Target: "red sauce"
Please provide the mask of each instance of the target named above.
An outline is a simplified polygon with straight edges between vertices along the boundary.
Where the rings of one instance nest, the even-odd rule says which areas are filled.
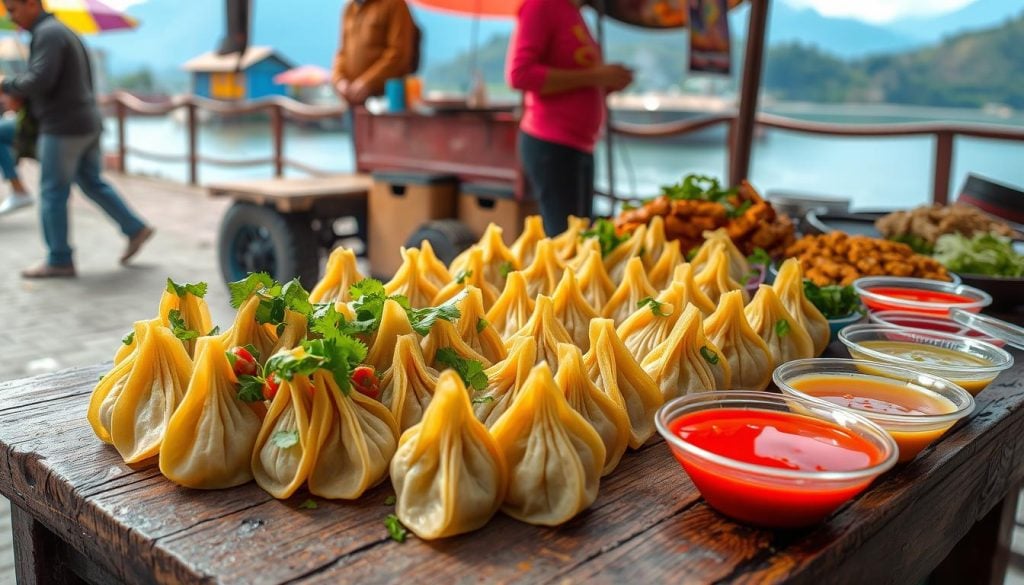
[[[867,468],[880,463],[884,454],[868,441],[842,427],[818,419],[790,413],[739,409],[721,409],[688,414],[670,423],[670,430],[683,440],[699,448],[737,461],[774,468],[805,471],[847,471]],[[817,523],[870,484],[871,478],[851,484],[821,485],[765,479],[676,453],[677,458],[709,504],[722,513],[744,522],[768,527],[796,527]]]
[[[975,298],[951,293],[914,288],[898,287],[871,287],[869,291],[877,295],[888,297],[901,301],[911,301],[935,304],[935,308],[919,308],[888,302],[884,299],[877,299],[865,297],[862,299],[871,311],[900,310],[926,314],[947,315],[951,306],[976,302]],[[980,310],[976,308],[967,310],[975,311]]]

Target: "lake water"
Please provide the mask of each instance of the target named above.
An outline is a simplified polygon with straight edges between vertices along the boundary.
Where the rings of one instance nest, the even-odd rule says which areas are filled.
[[[762,193],[784,191],[849,197],[858,209],[882,209],[913,206],[930,200],[934,141],[930,138],[831,138],[771,130],[765,133],[754,145],[751,181]],[[725,177],[728,156],[724,144],[710,143],[680,144],[618,139],[615,144],[616,191],[620,195],[643,197],[656,193],[659,185],[674,182],[687,173],[695,172]],[[1012,185],[1024,186],[1024,143],[958,138],[954,149],[953,192],[963,183],[969,171]],[[993,122],[1024,127],[1024,117],[989,117],[977,112],[949,110],[849,110],[819,107],[805,107],[783,110],[786,115],[813,120],[864,123],[916,121],[942,119],[958,121]],[[317,130],[289,125],[285,145],[287,157],[324,170],[348,172],[355,166],[350,138],[345,132]],[[271,147],[268,123],[203,124],[198,144],[201,153],[231,159],[270,157]],[[187,145],[183,124],[170,118],[135,118],[128,120],[127,133],[129,146],[166,154],[184,154]],[[153,162],[129,155],[127,170],[182,181],[187,178],[186,164]],[[270,165],[248,168],[221,168],[205,165],[200,168],[200,182],[272,176]],[[606,188],[605,154],[597,152],[599,189]],[[113,150],[116,133],[110,120],[104,143]],[[299,171],[288,171],[289,176],[302,176]]]

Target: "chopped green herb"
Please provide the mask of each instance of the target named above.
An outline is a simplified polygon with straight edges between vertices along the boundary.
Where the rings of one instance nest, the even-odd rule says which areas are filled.
[[[970,238],[957,234],[948,234],[938,237],[935,248],[935,258],[952,271],[964,274],[975,274],[1005,277],[1024,277],[1024,255],[1016,252],[1010,239],[995,234],[979,233]]]
[[[238,309],[254,294],[265,289],[270,289],[279,284],[269,275],[263,271],[258,273],[251,273],[243,279],[235,282],[229,283],[230,301],[233,308]]]
[[[282,430],[274,433],[271,437],[271,442],[280,449],[286,449],[299,444],[300,437],[297,430],[286,431]]]
[[[745,200],[735,207],[727,201],[723,201],[722,204],[725,208],[727,217],[732,218],[737,218],[742,216],[752,206],[753,202],[749,200]]]
[[[788,320],[784,319],[779,319],[774,326],[774,330],[777,337],[781,338],[786,336],[790,331],[790,324]]]
[[[173,309],[169,311],[168,318],[173,333],[179,340],[184,341],[192,340],[199,337],[199,332],[188,329],[179,309]]]
[[[685,258],[688,262],[693,260],[699,252],[700,246],[695,246],[685,253]]]
[[[455,278],[456,283],[462,285],[460,284],[465,284],[466,280],[474,274],[472,270],[463,269],[458,272]]]
[[[395,495],[389,495],[384,501],[384,505],[389,506],[391,506],[395,504],[397,500]]]
[[[221,330],[219,326],[215,326],[205,335],[208,336],[213,336],[219,334]]]
[[[311,499],[307,499],[299,505],[300,510],[301,509],[314,510],[318,508],[318,504],[315,500]]]
[[[251,403],[259,402],[264,400],[263,389],[265,384],[265,380],[262,376],[243,375],[238,378],[239,386],[237,394],[238,399],[244,402]]]
[[[397,542],[402,543],[406,540],[408,531],[401,523],[395,514],[389,514],[385,519],[384,523],[391,539]]]
[[[906,244],[916,253],[926,255],[931,255],[935,252],[935,247],[922,237],[916,234],[908,234],[895,235],[888,238],[889,240]]]
[[[617,232],[613,222],[603,218],[597,220],[590,229],[583,231],[580,235],[581,239],[596,238],[598,241],[601,249],[602,257],[606,257],[615,249],[620,245],[630,239],[630,235],[626,234],[620,236]]]
[[[207,282],[189,283],[176,283],[168,277],[166,291],[179,297],[184,298],[188,293],[198,298],[202,298],[206,295],[208,287]]]
[[[267,361],[264,370],[267,374],[274,373],[281,379],[290,381],[297,375],[310,375],[320,368],[330,372],[342,392],[347,395],[350,390],[350,373],[366,357],[367,349],[362,343],[341,332],[335,332],[329,336],[319,339],[303,341],[301,345],[305,351],[303,355],[297,357],[290,352],[281,352],[273,356]]]
[[[495,398],[492,396],[483,396],[479,397],[475,397],[471,399],[471,404],[483,404],[493,402]]]
[[[695,174],[691,174],[684,177],[682,181],[673,185],[663,186],[661,190],[663,195],[672,200],[700,200],[714,202],[722,202],[738,192],[734,189],[723,189],[718,179],[708,176]]]
[[[462,315],[457,306],[468,294],[468,290],[462,290],[458,295],[436,307],[429,307],[421,309],[408,309],[409,319],[413,329],[421,335],[427,335],[430,331],[438,319],[454,322]]]
[[[124,345],[130,345],[134,343],[135,335],[135,330],[125,335],[121,340]]]
[[[719,362],[719,355],[713,351],[706,345],[700,348],[701,355],[709,364],[713,365],[717,365]]]
[[[476,390],[481,390],[487,387],[488,381],[483,365],[480,361],[468,359],[459,355],[451,348],[446,347],[438,350],[436,356],[437,363],[445,365],[456,371],[467,387]]]
[[[657,301],[657,300],[652,297],[645,297],[638,302],[637,305],[638,309],[648,305],[653,315],[657,317],[667,317],[672,313],[665,312],[664,307],[667,303]]]
[[[280,325],[284,320],[286,310],[297,312],[309,318],[314,309],[308,298],[309,294],[301,285],[297,278],[283,285],[276,281],[266,273],[250,273],[245,279],[229,284],[232,306],[237,309],[255,294],[261,299],[255,315],[257,322],[264,324],[268,323],[276,325]]]
[[[828,319],[832,319],[846,317],[856,312],[863,313],[864,309],[856,292],[852,285],[843,286],[837,285],[831,285],[820,287],[808,279],[804,279],[804,293],[807,299]]]
[[[771,257],[763,248],[757,247],[752,254],[747,257],[747,260],[750,265],[758,265],[763,266],[766,268],[772,264],[773,260]]]
[[[476,325],[476,329],[477,333],[481,333],[489,326],[489,322],[483,318],[478,318]]]
[[[515,267],[512,262],[508,261],[504,261],[499,266],[499,272],[502,278],[506,278],[511,272],[515,271]]]

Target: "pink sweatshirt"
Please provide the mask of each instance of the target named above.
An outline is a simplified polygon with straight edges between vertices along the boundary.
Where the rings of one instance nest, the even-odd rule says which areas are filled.
[[[510,86],[524,92],[525,109],[520,125],[521,130],[536,138],[592,153],[599,136],[605,116],[604,91],[598,87],[588,87],[555,94],[541,95],[540,91],[546,80],[549,69],[585,69],[601,64],[602,59],[599,47],[590,34],[579,10],[570,0],[524,0],[519,12],[517,24],[511,39],[506,66],[506,78]]]

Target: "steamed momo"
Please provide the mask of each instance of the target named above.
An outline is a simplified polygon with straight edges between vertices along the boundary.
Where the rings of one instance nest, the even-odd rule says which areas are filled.
[[[572,337],[554,314],[554,304],[549,297],[542,296],[538,298],[534,313],[528,322],[510,339],[514,340],[521,337],[528,337],[534,339],[537,344],[537,354],[536,363],[545,362],[553,369],[557,368],[558,358],[557,347],[559,343],[572,343]]]
[[[658,292],[648,280],[640,258],[633,257],[628,262],[620,285],[604,307],[602,313],[603,317],[612,319],[619,325],[637,309],[640,301],[648,297],[653,298],[657,296]]]
[[[506,285],[504,290],[495,303],[487,312],[486,319],[502,338],[506,340],[523,327],[533,314],[535,303],[527,291],[526,282],[521,271],[508,274]]]
[[[661,392],[616,334],[614,323],[609,319],[595,319],[590,326],[590,348],[583,360],[591,380],[625,410],[629,421],[630,431],[629,446],[635,449],[644,444],[655,432],[654,415],[663,402]]]
[[[663,250],[656,264],[651,268],[648,276],[651,283],[656,289],[661,290],[667,287],[673,280],[676,268],[684,263],[684,258],[680,248],[680,243],[676,239],[663,245]]]
[[[241,401],[237,395],[238,390],[236,377],[225,354],[228,348],[219,337],[202,337],[197,345],[197,357],[192,378],[182,402],[169,421],[159,453],[159,467],[162,474],[177,484],[198,489],[222,489],[240,485],[252,480],[251,457],[263,422],[253,406]]]
[[[493,363],[504,359],[506,355],[506,349],[502,337],[487,319],[480,290],[469,286],[468,293],[462,301],[457,304],[460,314],[457,324],[458,331],[463,340],[475,351]]]
[[[526,218],[524,222],[524,229],[520,235],[513,244],[510,249],[517,260],[520,268],[528,266],[532,263],[536,253],[536,249],[539,242],[547,237],[544,230],[542,217],[538,215],[534,215]]]
[[[508,273],[521,268],[515,254],[505,244],[502,236],[503,232],[502,228],[491,222],[478,243],[458,256],[452,263],[450,269],[450,274],[455,275],[467,268],[467,261],[472,249],[481,249],[483,266],[483,277],[499,291],[505,287],[505,278]]]
[[[405,310],[398,302],[388,299],[384,303],[380,325],[373,342],[369,347],[365,363],[371,366],[378,372],[384,372],[390,368],[395,354],[395,348],[400,337],[406,335],[414,333]]]
[[[396,497],[396,514],[401,522],[419,537],[427,540],[447,537],[472,531],[484,526],[500,507],[507,489],[508,473],[503,454],[487,429],[474,418],[467,390],[455,372],[449,371],[442,375],[433,401],[424,414],[422,421],[402,434],[397,450],[390,464],[390,474]]]
[[[92,391],[87,416],[89,422],[94,432],[98,438],[107,443],[113,443],[110,432],[114,409],[126,385],[138,355],[138,348],[149,329],[150,323],[143,321],[134,323],[133,334],[132,351],[127,353],[119,360],[115,359],[114,367],[102,377]]]
[[[646,238],[646,226],[640,225],[633,233],[628,240],[622,243],[604,257],[603,260],[607,273],[613,282],[620,283],[627,277],[626,273],[629,269],[628,265],[633,258],[640,260],[639,256],[643,250]],[[641,269],[643,263],[641,259]]]
[[[665,251],[665,247],[669,244],[666,237],[664,218],[659,215],[654,215],[648,223],[645,236],[644,249],[641,257],[647,270],[653,270],[659,261]]]
[[[531,264],[521,271],[526,282],[527,293],[532,298],[541,295],[550,296],[555,290],[564,270],[564,265],[557,255],[555,250],[554,243],[549,239],[544,239],[537,244],[536,256]]]
[[[724,227],[713,231],[705,231],[703,234],[705,241],[698,250],[691,262],[699,272],[709,261],[714,251],[721,248],[727,255],[730,277],[740,283],[744,283],[750,270],[750,266],[748,260],[736,246]]]
[[[673,277],[673,284],[681,284],[685,293],[682,301],[680,301],[679,306],[684,307],[688,304],[694,304],[706,317],[716,310],[716,304],[706,295],[696,283],[694,277],[694,269],[692,265],[687,262],[676,267]]]
[[[471,348],[463,339],[453,323],[443,320],[438,320],[433,326],[429,334],[423,339],[421,346],[425,363],[441,372],[448,367],[438,361],[438,351],[446,348],[452,350],[460,357],[481,362],[484,368],[491,367],[491,361]]]
[[[313,401],[310,432],[313,437],[316,460],[308,476],[307,485],[311,494],[330,499],[356,499],[371,487],[381,482],[387,475],[390,461],[396,450],[399,433],[397,422],[384,405],[356,391],[342,392],[332,375],[319,369],[312,375]]]
[[[500,293],[485,277],[485,265],[483,259],[483,250],[479,248],[471,248],[463,268],[456,271],[454,276],[455,280],[451,281],[440,290],[432,301],[431,306],[437,306],[455,297],[468,287],[472,286],[480,290],[482,295],[482,300],[485,307],[490,307],[495,303]]]
[[[552,300],[554,307],[555,316],[566,329],[575,344],[584,351],[589,347],[589,328],[591,320],[600,316],[583,296],[575,276],[571,270],[566,270],[561,281],[555,291]]]
[[[186,290],[179,290],[169,278],[168,286],[161,297],[158,312],[160,321],[167,329],[171,327],[169,315],[172,310],[178,310],[186,328],[196,332],[201,336],[209,335],[214,329],[207,304],[203,297],[194,295]],[[182,340],[190,358],[195,357],[196,339]]]
[[[504,456],[509,473],[509,485],[502,509],[509,516],[530,524],[554,526],[564,523],[591,505],[597,496],[601,472],[607,455],[600,436],[582,416],[573,410],[557,387],[547,364],[540,364],[533,369],[514,403],[491,428],[491,433]]]
[[[313,437],[310,431],[312,398],[312,386],[308,377],[296,375],[292,380],[283,380],[269,408],[253,450],[251,463],[254,479],[262,489],[277,499],[287,499],[305,483],[316,456]]]
[[[616,287],[607,273],[603,263],[599,245],[596,250],[591,249],[583,252],[582,260],[576,270],[577,281],[584,297],[593,309],[601,310],[616,291]],[[596,240],[586,240],[591,242]]]
[[[364,279],[363,275],[358,271],[356,255],[350,248],[337,248],[332,251],[326,264],[324,276],[313,289],[309,296],[310,303],[345,303],[352,300],[349,291],[352,285]]]
[[[415,248],[401,248],[403,262],[394,276],[384,287],[387,296],[400,295],[407,297],[410,304],[413,308],[422,308],[429,307],[440,290],[428,275],[423,272],[423,268],[419,259],[420,251]]]
[[[656,346],[667,338],[685,307],[685,290],[682,284],[676,283],[659,295],[655,302],[640,307],[627,318],[617,329],[617,333],[627,348],[638,362],[642,361]]]
[[[270,323],[258,323],[256,313],[260,303],[260,299],[257,295],[253,295],[239,308],[232,326],[224,333],[217,336],[227,349],[252,345],[256,350],[255,357],[259,363],[263,364],[271,355],[278,343],[279,338],[276,327]]]
[[[537,345],[535,339],[526,337],[517,339],[510,348],[506,359],[485,370],[489,382],[485,389],[477,393],[473,408],[476,418],[488,427],[492,426],[514,401],[537,360]]]
[[[439,375],[437,370],[426,365],[417,337],[414,333],[399,337],[395,349],[394,359],[391,367],[381,378],[381,403],[388,407],[402,431],[418,423],[433,396]]]
[[[642,360],[642,367],[656,383],[665,401],[692,393],[730,388],[731,368],[724,354],[705,336],[702,313],[694,306],[688,305],[667,339],[657,346]]]
[[[561,261],[565,262],[571,259],[576,253],[577,246],[583,231],[587,230],[590,224],[590,219],[570,215],[567,219],[567,229],[556,237],[552,238],[554,249],[557,256]]]
[[[583,356],[578,347],[570,344],[560,344],[558,348],[558,370],[554,381],[564,394],[569,405],[585,419],[597,431],[607,451],[601,476],[607,475],[613,471],[618,464],[629,443],[630,429],[629,419],[623,407],[595,386],[584,367]]]
[[[719,348],[729,364],[731,372],[731,388],[755,390],[764,390],[770,381],[773,368],[772,356],[766,344],[750,326],[744,313],[743,300],[740,291],[732,291],[723,295],[716,312],[706,319],[704,325],[709,339]]]
[[[800,324],[785,307],[772,287],[761,284],[751,303],[745,307],[745,315],[752,328],[765,342],[772,356],[773,367],[777,367],[788,361],[814,357],[814,345],[810,337]]]
[[[713,303],[717,304],[722,296],[731,291],[740,291],[742,302],[748,301],[748,296],[739,283],[731,277],[728,257],[724,247],[716,246],[711,253],[710,259],[695,276],[694,280],[701,289],[710,299]]]
[[[809,301],[804,294],[803,281],[803,272],[798,260],[792,258],[785,261],[780,268],[775,280],[773,287],[782,303],[793,317],[810,336],[814,344],[814,355],[819,355],[824,352],[828,345],[831,335],[828,321],[816,306]]]
[[[420,252],[418,260],[420,264],[419,268],[424,277],[437,287],[442,288],[452,280],[452,276],[448,269],[441,260],[437,257],[432,245],[429,240],[424,239],[421,243],[419,248]]]
[[[298,346],[307,335],[308,321],[304,314],[289,309],[285,309],[285,315],[283,324],[283,328],[277,341],[274,346],[270,351],[269,355],[272,355],[281,350],[290,350]]]

